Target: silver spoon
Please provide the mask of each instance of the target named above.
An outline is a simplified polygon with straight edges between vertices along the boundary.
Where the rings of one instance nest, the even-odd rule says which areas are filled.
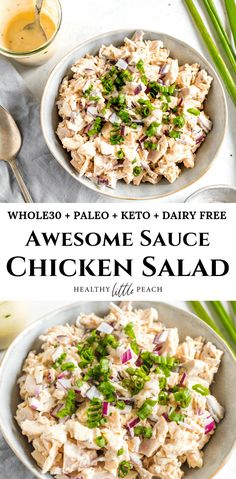
[[[18,184],[23,196],[26,203],[32,203],[33,201],[30,194],[18,169],[16,162],[16,156],[20,150],[22,145],[22,138],[19,130],[11,114],[0,105],[0,160],[6,161],[10,166],[14,174]]]
[[[43,28],[40,20],[40,16],[43,3],[44,0],[36,0],[35,7],[35,17],[34,22],[28,24],[22,29],[25,30],[32,30],[36,29],[37,31],[41,33],[43,39],[43,43],[47,42],[47,36]]]

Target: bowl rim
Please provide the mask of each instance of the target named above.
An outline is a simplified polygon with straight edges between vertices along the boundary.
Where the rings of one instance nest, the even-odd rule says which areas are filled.
[[[43,326],[45,320],[45,329],[47,326],[47,321],[59,314],[67,311],[77,306],[89,303],[89,301],[76,301],[55,309],[45,314],[35,321],[34,321],[19,334],[13,341],[7,350],[0,364],[0,389],[1,391],[2,374],[7,366],[8,358],[14,352],[14,348],[21,342],[21,338],[28,335],[29,331],[33,330],[39,325]],[[169,307],[173,308],[177,314],[185,313],[196,322],[200,322],[206,329],[212,333],[216,340],[223,343],[223,344],[236,366],[236,360],[226,342],[207,324],[200,318],[193,313],[166,302],[156,301],[132,301],[133,304],[144,302],[145,303],[154,305],[155,304],[158,309],[158,304],[162,303]],[[16,456],[25,467],[35,476],[40,479],[46,479],[48,475],[36,470],[37,465],[35,462],[35,467],[27,463],[25,456],[21,455],[12,443],[4,426],[3,426],[0,413],[0,430],[6,442]],[[236,436],[233,445],[221,464],[213,474],[205,479],[213,479],[218,472],[223,468],[230,458],[236,446]],[[105,303],[108,305],[111,301],[100,301],[101,303]],[[114,301],[115,303],[119,303],[121,301]],[[54,478],[48,473],[50,478]]]
[[[149,30],[138,28],[126,28],[113,30],[95,35],[79,43],[66,54],[61,59],[54,67],[51,71],[46,82],[41,100],[40,111],[40,121],[44,139],[52,155],[59,165],[73,178],[79,183],[100,195],[120,200],[135,201],[133,200],[145,201],[164,198],[176,194],[198,182],[208,171],[212,167],[218,156],[221,147],[225,139],[226,131],[228,123],[228,110],[225,92],[220,78],[213,65],[197,50],[181,39],[170,35],[167,33],[153,30]],[[223,127],[223,133],[221,141],[218,146],[214,156],[211,162],[204,170],[199,177],[193,180],[187,184],[180,187],[175,191],[161,194],[162,195],[153,194],[149,196],[135,197],[137,196],[128,197],[118,193],[110,193],[110,191],[95,189],[94,184],[91,182],[82,181],[80,177],[67,170],[65,166],[58,160],[56,154],[54,154],[54,148],[47,132],[47,128],[44,125],[44,115],[46,98],[50,89],[51,81],[56,73],[67,59],[75,52],[79,49],[86,46],[88,43],[101,40],[103,38],[111,35],[124,33],[124,37],[126,35],[128,30],[134,32],[141,29],[145,35],[154,34],[163,36],[164,35],[171,40],[179,43],[191,50],[194,55],[197,53],[202,61],[206,64],[208,69],[212,70],[221,90],[224,110],[222,115],[224,120]]]
[[[236,194],[236,187],[232,185],[226,184],[217,184],[213,185],[205,186],[197,190],[187,197],[184,202],[186,203],[191,202],[191,200],[198,196],[199,194],[205,191],[218,189],[221,190],[225,189],[225,188],[235,192]]]

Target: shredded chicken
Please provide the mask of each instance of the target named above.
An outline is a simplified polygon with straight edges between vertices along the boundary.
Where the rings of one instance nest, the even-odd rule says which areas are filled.
[[[39,351],[31,351],[24,362],[22,374],[18,381],[22,401],[17,407],[16,420],[33,448],[32,456],[44,473],[48,472],[57,479],[113,479],[117,478],[140,479],[181,479],[184,474],[182,467],[185,462],[190,468],[203,467],[203,448],[210,438],[224,415],[224,409],[210,391],[210,386],[218,370],[223,353],[214,345],[200,337],[193,339],[188,337],[180,344],[177,327],[168,328],[158,321],[158,312],[153,308],[133,310],[130,302],[119,305],[111,304],[109,312],[104,318],[93,314],[81,314],[73,325],[55,325],[40,337],[42,344]]]
[[[88,55],[79,59],[71,68],[73,76],[64,78],[60,87],[57,105],[61,120],[57,129],[57,134],[63,146],[71,155],[71,163],[80,176],[84,175],[101,188],[115,188],[118,181],[122,180],[128,184],[138,185],[142,182],[157,184],[163,177],[173,184],[181,172],[180,164],[187,168],[193,168],[195,164],[195,153],[212,127],[212,122],[202,109],[213,79],[198,64],[188,65],[179,65],[178,59],[172,59],[161,41],[144,41],[142,32],[137,32],[132,39],[125,38],[123,46],[117,47],[112,45],[102,46],[97,56]]]

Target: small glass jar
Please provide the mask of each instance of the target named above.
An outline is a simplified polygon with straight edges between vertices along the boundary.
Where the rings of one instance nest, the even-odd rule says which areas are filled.
[[[36,49],[26,52],[15,52],[8,49],[4,46],[4,32],[7,25],[17,14],[26,11],[33,10],[35,6],[35,0],[1,0],[0,5],[0,53],[6,56],[26,65],[39,65],[47,61],[53,54],[57,46],[58,34],[61,26],[62,18],[62,8],[59,0],[44,0],[42,10],[42,12],[49,16],[54,23],[56,28],[52,37],[44,44]]]
[[[10,301],[4,301],[0,303],[0,350],[4,350],[10,345],[13,340],[31,321],[29,311],[27,306],[24,302]]]

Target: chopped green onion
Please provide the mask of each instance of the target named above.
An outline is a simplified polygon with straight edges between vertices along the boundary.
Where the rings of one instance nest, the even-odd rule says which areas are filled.
[[[134,353],[138,355],[140,351],[140,348],[137,343],[136,340],[132,340],[134,341],[131,341],[130,346]]]
[[[113,145],[119,144],[123,143],[124,139],[124,137],[121,133],[121,127],[119,124],[115,123],[114,122],[113,127],[111,130],[110,137],[110,143]]]
[[[102,426],[103,425],[107,422],[107,419],[103,417],[102,412],[102,403],[100,399],[96,398],[95,398],[90,401],[89,409],[88,407],[87,412],[87,424],[89,428],[93,428]]]
[[[169,137],[176,139],[180,138],[181,134],[181,133],[180,131],[172,130],[170,131],[169,132]]]
[[[106,438],[103,436],[99,436],[95,438],[95,442],[97,446],[101,448],[105,447],[105,446],[107,443]]]
[[[169,401],[168,397],[168,393],[164,391],[161,391],[158,396],[158,404],[163,405],[167,405]]]
[[[196,384],[192,386],[192,389],[202,395],[205,396],[209,395],[210,393],[209,389],[205,387],[200,384]]]
[[[137,413],[138,417],[143,420],[146,419],[152,414],[153,408],[155,406],[157,402],[156,400],[146,399],[146,400],[138,410]]]
[[[126,461],[122,461],[119,465],[118,468],[118,477],[124,478],[129,473],[132,468],[132,466],[130,462]]]
[[[165,389],[166,385],[167,385],[167,381],[166,377],[161,377],[159,380],[159,386],[160,390]]]
[[[191,108],[187,109],[187,112],[193,115],[198,116],[200,115],[200,110],[196,108]]]
[[[76,395],[75,391],[71,389],[72,390],[68,390],[68,391],[65,403],[64,408],[59,410],[57,414],[57,417],[62,418],[69,416],[73,416],[71,415],[74,414],[76,410]]]
[[[124,401],[120,400],[119,399],[116,403],[116,407],[121,410],[124,410],[126,406],[126,403]]]
[[[124,158],[124,153],[122,149],[120,149],[116,154],[116,155],[119,160],[123,160]]]
[[[76,365],[72,362],[66,362],[68,363],[63,363],[61,366],[61,370],[64,371],[73,371],[76,367]]]
[[[144,438],[149,439],[152,437],[152,429],[151,427],[147,427],[139,425],[135,427],[134,428],[134,435],[137,436],[143,436]]]
[[[170,421],[173,421],[177,423],[180,421],[182,422],[184,420],[184,416],[182,414],[178,413],[175,412],[175,411],[171,411],[173,412],[169,413],[168,418]]]
[[[136,337],[134,331],[134,324],[131,322],[129,322],[125,327],[124,329],[125,333],[128,337],[132,339],[136,339]]]
[[[156,134],[156,130],[159,125],[160,127],[160,123],[154,122],[153,122],[147,127],[146,131],[146,135],[149,137],[154,136]]]
[[[60,366],[61,366],[61,365],[65,359],[67,355],[66,353],[62,353],[60,356],[55,362],[52,366],[55,370],[56,369]]]
[[[184,408],[188,407],[191,402],[191,395],[190,391],[186,388],[180,388],[179,390],[174,393],[174,397],[175,401],[180,407]]]
[[[139,72],[141,73],[145,73],[144,67],[144,63],[142,59],[140,59],[137,64],[136,66]]]
[[[102,98],[98,96],[90,96],[89,99],[91,101],[95,101],[96,102],[100,100]]]
[[[185,123],[185,119],[183,115],[179,115],[181,116],[176,116],[173,120],[174,125],[175,125],[180,128],[182,128],[183,127]]]
[[[162,110],[163,112],[167,112],[169,108],[169,107],[168,103],[164,103],[162,106]]]
[[[155,143],[150,140],[146,140],[145,142],[144,140],[144,148],[148,150],[156,150],[157,148],[157,143]]]
[[[111,402],[115,400],[115,396],[114,391],[115,393],[115,388],[110,381],[107,380],[100,383],[98,387],[99,390],[103,395],[106,401]]]
[[[92,128],[90,128],[90,129],[87,133],[89,137],[97,134],[101,131],[102,127],[102,119],[99,117],[97,117],[94,122],[92,126]]]
[[[133,169],[133,174],[135,177],[139,176],[142,172],[142,167],[140,166],[135,166]]]
[[[89,88],[84,91],[83,96],[86,98],[89,96],[93,89],[93,85],[92,84],[88,87]]]
[[[124,454],[125,450],[123,447],[121,448],[117,451],[117,455],[118,457]]]
[[[150,100],[139,99],[138,102],[141,106],[137,108],[137,113],[143,118],[147,118],[155,108],[151,103]]]

